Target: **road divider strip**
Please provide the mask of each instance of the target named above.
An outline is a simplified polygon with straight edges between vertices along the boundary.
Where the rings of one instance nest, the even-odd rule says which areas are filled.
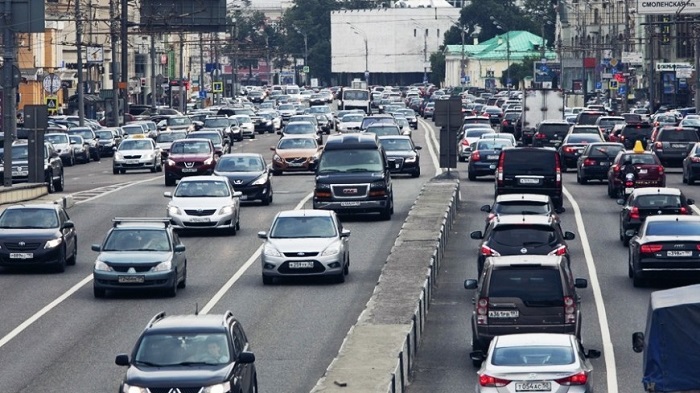
[[[376,392],[396,393],[405,391],[426,322],[426,316],[446,244],[456,215],[459,202],[459,179],[435,178],[423,186],[406,219],[383,268],[378,282],[370,299],[355,325],[351,327],[343,342],[336,358],[331,362],[324,375],[313,388],[312,393],[325,392],[363,393]]]

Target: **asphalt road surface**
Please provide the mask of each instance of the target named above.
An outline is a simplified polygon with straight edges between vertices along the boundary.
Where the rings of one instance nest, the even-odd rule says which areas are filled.
[[[53,391],[93,392],[116,391],[126,369],[113,364],[116,353],[129,352],[150,317],[161,311],[171,314],[193,313],[198,306],[202,312],[221,313],[229,309],[242,322],[256,355],[259,385],[261,392],[308,392],[322,375],[336,354],[346,334],[363,309],[373,290],[387,256],[402,224],[423,183],[435,174],[434,146],[427,146],[423,128],[414,132],[414,140],[424,147],[422,158],[423,175],[419,178],[402,177],[395,180],[395,214],[391,221],[380,221],[373,217],[346,218],[345,225],[352,231],[350,276],[344,284],[302,280],[262,287],[258,255],[262,242],[255,233],[267,229],[277,211],[311,206],[308,198],[314,184],[312,174],[287,174],[274,178],[274,202],[269,207],[245,202],[242,209],[241,230],[237,236],[200,233],[183,236],[188,256],[188,286],[174,298],[166,298],[151,292],[113,294],[106,299],[94,299],[92,292],[92,266],[97,254],[89,246],[102,241],[114,217],[164,216],[167,203],[162,173],[136,172],[119,175],[111,174],[111,158],[66,168],[66,192],[83,195],[68,213],[78,229],[79,251],[77,264],[62,274],[0,269],[0,389],[3,393]],[[278,135],[258,135],[255,140],[235,144],[235,152],[260,152],[269,160],[272,154],[268,148],[277,141]]]

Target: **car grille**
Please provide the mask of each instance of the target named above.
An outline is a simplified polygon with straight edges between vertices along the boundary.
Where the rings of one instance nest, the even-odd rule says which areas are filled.
[[[141,155],[126,155],[125,154],[124,159],[140,159],[141,157]]]
[[[402,168],[404,163],[404,159],[402,158],[389,158],[388,161],[391,170],[398,170]]]
[[[216,209],[200,209],[196,210],[186,209],[184,210],[187,215],[194,216],[208,216],[213,215],[216,211]]]
[[[306,162],[308,158],[304,157],[290,157],[292,158],[287,158],[284,160],[288,163],[293,163],[302,164]]]
[[[183,226],[187,227],[198,228],[205,228],[216,227],[218,223],[217,221],[210,221],[208,222],[183,222]],[[230,224],[230,221],[227,221],[223,223],[226,225]]]
[[[324,266],[318,261],[313,261],[314,265],[313,268],[306,268],[302,269],[292,268],[288,268],[289,260],[280,265],[277,272],[284,274],[288,274],[292,275],[294,274],[298,274],[321,273],[326,270]]]
[[[318,252],[286,252],[283,254],[287,257],[310,257],[317,256],[318,254]]]
[[[145,266],[141,265],[137,266],[119,265],[113,265],[109,264],[115,272],[125,273],[129,271],[129,269],[133,268],[137,273],[142,273],[150,271],[152,268],[152,266]]]
[[[152,393],[169,393],[175,391],[181,393],[198,393],[200,392],[202,388],[148,388],[148,390]]]
[[[40,247],[42,243],[38,242],[30,242],[32,243],[26,242],[6,242],[8,243],[4,243],[5,248],[11,251],[27,251],[34,250]]]
[[[188,168],[192,168],[197,167],[203,165],[203,162],[199,161],[201,162],[178,162],[176,163],[178,167]]]
[[[332,185],[332,191],[336,198],[363,198],[367,196],[369,185],[365,184],[359,184],[361,185],[353,184],[345,184],[341,185]]]

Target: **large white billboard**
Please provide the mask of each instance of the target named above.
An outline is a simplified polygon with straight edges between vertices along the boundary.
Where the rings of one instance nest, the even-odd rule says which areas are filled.
[[[675,14],[682,8],[681,14],[685,15],[688,14],[700,14],[700,0],[637,0],[637,13],[640,15],[667,14]]]

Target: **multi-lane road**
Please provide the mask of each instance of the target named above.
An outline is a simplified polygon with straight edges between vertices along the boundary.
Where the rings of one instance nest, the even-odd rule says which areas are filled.
[[[263,287],[258,258],[262,241],[256,237],[257,231],[266,230],[277,211],[311,206],[309,198],[313,183],[312,174],[287,174],[274,178],[275,200],[270,206],[244,203],[238,236],[201,233],[183,236],[189,260],[188,286],[174,298],[166,298],[154,293],[129,293],[113,295],[105,299],[93,299],[91,275],[96,254],[89,249],[91,244],[101,242],[115,216],[131,217],[164,216],[167,202],[162,174],[141,173],[111,174],[111,158],[103,158],[101,162],[66,168],[66,192],[81,195],[69,213],[78,230],[79,250],[77,265],[60,274],[0,269],[0,391],[4,393],[50,391],[95,392],[116,391],[125,370],[113,364],[116,353],[129,352],[148,320],[160,310],[170,314],[194,313],[197,307],[202,312],[221,313],[229,309],[242,322],[255,352],[260,390],[264,392],[309,392],[337,353],[349,329],[356,321],[370,296],[400,228],[423,183],[436,173],[433,145],[428,148],[423,128],[414,133],[414,140],[424,147],[422,158],[423,175],[419,178],[402,177],[395,180],[395,214],[391,221],[381,221],[372,216],[343,219],[352,232],[350,276],[344,284],[302,280]],[[235,145],[235,151],[258,152],[270,159],[269,147],[277,141],[277,135],[266,135]],[[102,188],[94,192],[87,191],[116,184],[123,186]]]
[[[588,278],[589,288],[581,290],[583,323],[582,340],[585,347],[602,350],[601,359],[591,360],[594,367],[593,378],[598,392],[636,393],[642,391],[642,355],[633,352],[631,348],[631,334],[636,331],[644,331],[650,292],[656,290],[688,283],[679,281],[660,284],[652,288],[634,288],[627,274],[628,249],[618,240],[619,205],[607,196],[605,183],[591,182],[587,185],[577,185],[575,173],[571,172],[564,175],[565,201],[566,212],[561,215],[563,229],[576,233],[577,239],[568,242],[571,249],[571,264],[575,277]],[[471,391],[478,380],[469,358],[471,330],[469,322],[473,308],[472,302],[473,292],[463,289],[464,278],[477,278],[476,265],[478,241],[469,239],[469,232],[484,229],[484,213],[479,210],[482,205],[493,203],[493,176],[471,182],[466,179],[466,163],[458,163],[458,172],[461,179],[461,209],[458,215],[458,221],[448,242],[445,260],[442,264],[422,343],[413,372],[414,379],[408,391],[412,393]],[[667,186],[680,188],[688,197],[696,199],[700,194],[700,187],[682,184],[680,168],[667,168]]]

